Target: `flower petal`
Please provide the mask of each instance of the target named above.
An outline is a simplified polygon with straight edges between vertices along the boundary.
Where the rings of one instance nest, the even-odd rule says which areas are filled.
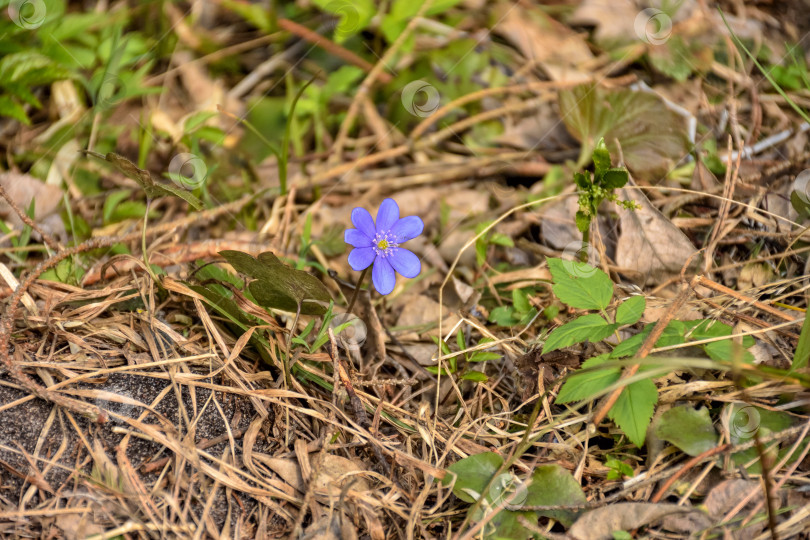
[[[363,208],[359,207],[352,209],[351,220],[355,227],[367,236],[373,239],[376,233],[374,222],[369,212]]]
[[[422,219],[417,216],[408,216],[397,220],[391,229],[391,232],[396,239],[396,243],[401,243],[414,238],[423,232],[424,226]]]
[[[372,247],[374,241],[359,229],[347,229],[344,234],[344,238],[345,242],[356,248]]]
[[[386,295],[392,292],[394,288],[396,279],[396,275],[393,268],[385,258],[380,257],[375,260],[372,272],[372,280],[376,290],[382,295]]]
[[[376,231],[381,232],[385,232],[391,229],[391,227],[399,220],[399,208],[396,202],[390,198],[386,198],[381,204],[377,213],[376,227]]]
[[[419,258],[412,252],[403,248],[395,248],[392,253],[387,259],[396,272],[407,278],[413,278],[419,275],[421,271],[421,263]]]
[[[349,254],[348,261],[353,270],[360,271],[365,269],[374,262],[376,255],[375,250],[371,247],[354,248]]]

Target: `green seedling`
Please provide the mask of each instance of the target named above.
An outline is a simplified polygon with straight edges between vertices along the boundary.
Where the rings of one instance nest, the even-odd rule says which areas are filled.
[[[612,201],[624,209],[635,209],[638,205],[633,201],[619,200],[616,190],[625,186],[629,179],[629,174],[626,168],[620,167],[612,167],[610,155],[603,138],[600,138],[592,154],[594,169],[593,175],[588,171],[574,173],[574,180],[579,190],[579,208],[576,214],[576,226],[583,236],[583,248],[589,243],[591,223],[598,213],[599,207],[604,200]],[[582,256],[587,258],[587,249],[582,249]]]

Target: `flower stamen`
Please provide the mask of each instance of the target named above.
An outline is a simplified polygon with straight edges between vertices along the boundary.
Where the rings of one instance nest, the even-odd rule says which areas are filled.
[[[377,255],[384,258],[393,254],[398,246],[398,243],[395,242],[396,238],[390,234],[390,231],[379,231],[375,236],[373,241],[374,245],[374,249]]]

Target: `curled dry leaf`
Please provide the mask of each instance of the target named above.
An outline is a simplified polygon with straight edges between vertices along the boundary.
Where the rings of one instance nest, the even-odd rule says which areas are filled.
[[[614,532],[631,530],[654,523],[674,514],[694,514],[698,521],[703,514],[699,511],[673,504],[630,503],[618,503],[592,510],[581,516],[572,526],[567,533],[576,540],[612,540]]]
[[[434,327],[438,323],[439,307],[439,303],[426,296],[422,295],[415,296],[409,295],[402,311],[399,316],[396,326],[401,328],[415,331],[421,333],[428,328],[427,335],[438,335],[438,329]],[[459,317],[452,313],[448,313],[447,307],[443,311],[445,318],[442,324],[444,330],[451,328],[459,321]]]
[[[591,77],[580,67],[593,60],[593,55],[583,37],[539,10],[527,10],[516,3],[502,6],[507,11],[496,14],[498,22],[495,30],[519,49],[526,59],[541,66],[551,79],[558,81],[585,81]]]
[[[371,488],[368,483],[359,473],[365,470],[354,462],[341,456],[326,454],[318,470],[315,487],[316,491],[327,491],[331,496],[338,497],[343,486],[348,482],[357,479],[350,488],[355,491],[367,491]],[[275,472],[287,483],[302,493],[306,492],[307,487],[302,477],[300,467],[297,461],[284,458],[277,458],[255,453],[254,458],[262,462]],[[312,459],[313,467],[317,467],[318,457],[313,455]]]
[[[38,222],[55,211],[59,205],[63,192],[58,186],[49,185],[30,175],[9,171],[0,174],[0,183],[10,198],[18,207],[27,213],[32,201],[35,201],[35,211],[33,217],[34,221]],[[10,221],[15,228],[21,228],[23,224],[21,220],[5,200],[0,199],[0,218]]]
[[[358,537],[357,530],[348,517],[341,511],[336,511],[331,516],[327,515],[322,516],[314,522],[306,529],[300,540],[356,540]]]
[[[657,210],[642,191],[628,183],[628,188],[624,189],[622,196],[624,200],[634,200],[641,208],[634,210],[617,209],[620,218],[621,230],[617,243],[616,260],[618,266],[634,272],[649,282],[658,282],[678,273],[697,250],[686,235]],[[697,256],[691,260],[691,267],[697,267]]]

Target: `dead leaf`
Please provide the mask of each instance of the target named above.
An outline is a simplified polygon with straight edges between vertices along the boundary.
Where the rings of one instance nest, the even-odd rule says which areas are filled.
[[[597,43],[605,44],[610,43],[625,43],[637,38],[634,33],[634,21],[639,11],[638,7],[630,0],[584,0],[568,20],[569,24],[595,26],[594,38]]]
[[[611,540],[615,531],[629,531],[661,520],[673,514],[702,514],[697,510],[673,504],[633,503],[617,503],[592,510],[581,516],[569,529],[568,534],[578,540]]]
[[[744,516],[764,499],[764,489],[759,481],[738,479],[730,479],[720,483],[711,490],[705,499],[704,504],[710,516],[714,522],[718,522],[726,517],[726,515],[753,492],[753,494],[745,505],[734,517]],[[756,537],[765,527],[766,522],[755,522],[740,530],[734,527],[734,539],[747,540]]]
[[[539,10],[528,10],[516,4],[510,4],[494,14],[499,22],[494,30],[516,46],[526,59],[542,67],[551,79],[557,81],[584,81],[590,79],[590,75],[581,66],[593,61],[593,56],[583,37]]]
[[[464,252],[460,252],[468,242],[470,242],[476,235],[473,230],[458,228],[453,230],[443,238],[438,248],[439,253],[446,262],[452,263],[460,253],[459,265],[471,267],[475,266],[475,250],[472,244]]]
[[[319,458],[315,456],[311,457],[312,466],[319,469],[315,480],[315,490],[328,493],[330,496],[339,497],[342,486],[356,478],[350,489],[357,491],[368,491],[370,487],[367,481],[360,474],[352,474],[365,470],[350,460],[341,456],[326,454],[318,468]],[[261,461],[269,467],[287,483],[302,493],[306,492],[306,486],[301,474],[301,470],[298,461],[284,458],[276,458],[260,454],[255,454],[254,459]]]
[[[526,401],[537,392],[544,392],[546,387],[557,381],[565,370],[572,370],[580,366],[586,353],[583,346],[573,346],[543,354],[539,348],[522,355],[514,361],[518,376],[517,383],[521,401]],[[541,380],[543,387],[539,388]]]
[[[338,511],[330,516],[325,515],[316,520],[306,529],[300,540],[355,540],[358,538],[357,529],[343,511]]]
[[[638,30],[644,29],[644,19],[636,20],[640,16],[649,19],[651,15],[645,15],[643,7],[647,6],[653,10],[651,14],[661,10],[666,11],[664,14],[672,25],[694,15],[700,15],[697,2],[693,0],[682,0],[675,4],[674,14],[671,6],[661,1],[644,2],[640,5],[630,0],[584,0],[568,20],[569,24],[582,25],[592,25],[596,27],[594,34],[595,41],[601,44],[623,44],[635,41],[645,43],[643,39],[637,35]],[[658,48],[659,43],[655,43],[652,49]]]
[[[527,268],[503,273],[493,276],[489,281],[494,285],[524,281],[551,281],[551,274],[547,266],[544,263],[543,265],[531,268]]]
[[[738,278],[738,290],[744,290],[756,287],[760,287],[771,282],[774,277],[770,267],[765,264],[748,263],[740,271]]]
[[[616,262],[619,267],[633,271],[648,283],[661,281],[680,272],[687,261],[697,250],[683,232],[672,224],[669,220],[654,207],[644,193],[635,187],[631,179],[627,189],[623,190],[622,199],[633,200],[642,208],[634,210],[617,209],[620,219],[621,229],[616,248]],[[691,262],[691,267],[696,267],[699,257],[694,257]]]
[[[9,171],[0,173],[0,183],[12,201],[20,208],[27,213],[32,201],[35,201],[34,221],[38,222],[55,211],[60,204],[63,192],[58,186],[49,185],[30,175]],[[0,199],[0,218],[10,221],[14,228],[22,228],[23,222],[5,200]]]
[[[425,332],[419,332],[426,327],[434,326],[438,321],[439,307],[439,303],[424,295],[413,296],[409,295],[407,301],[403,301],[404,307],[397,321],[397,327],[406,328],[428,335],[437,335],[438,328],[432,328]],[[459,317],[452,313],[448,313],[445,308],[445,318],[442,324],[444,330],[446,330],[452,327],[459,321]]]
[[[93,511],[80,514],[62,514],[55,517],[55,524],[64,534],[64,538],[85,538],[104,533],[104,528],[94,522]]]
[[[572,135],[582,142],[579,161],[580,167],[588,162],[598,141],[603,137],[612,157],[619,156],[619,146],[626,166],[640,178],[662,178],[689,153],[688,121],[685,117],[670,108],[664,99],[655,92],[633,90],[624,88],[611,90],[595,84],[582,84],[570,89],[564,89],[559,92],[560,113],[567,128]]]
[[[751,490],[755,490],[755,495],[751,498],[748,504],[753,505],[757,503],[763,499],[763,491],[759,481],[736,479],[729,479],[719,484],[712,489],[707,496],[704,504],[713,519],[720,519],[728,512],[738,505],[739,502],[748,495]]]
[[[496,138],[495,142],[521,150],[529,150],[542,153],[543,150],[553,150],[573,146],[577,143],[566,130],[555,107],[550,104],[543,104],[536,112],[530,115],[520,118],[515,122],[508,121],[505,127],[504,133]]]

